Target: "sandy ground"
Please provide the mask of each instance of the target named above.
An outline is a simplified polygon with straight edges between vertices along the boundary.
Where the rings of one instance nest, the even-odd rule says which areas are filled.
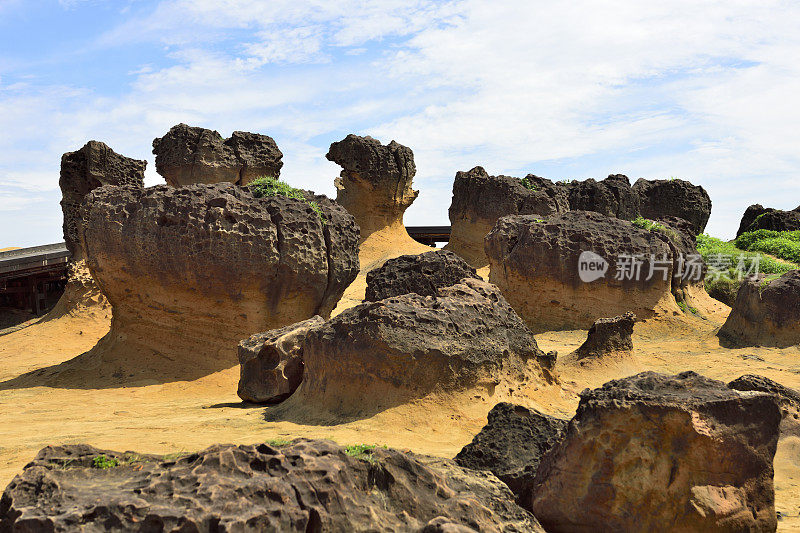
[[[800,348],[782,349],[765,348],[725,349],[714,335],[724,319],[724,310],[705,318],[677,316],[636,325],[634,336],[634,359],[587,369],[561,365],[558,370],[563,387],[533,385],[510,396],[499,391],[476,390],[450,399],[433,397],[382,412],[370,418],[337,425],[305,425],[302,420],[264,421],[270,408],[242,406],[236,394],[239,367],[231,367],[191,380],[149,378],[116,383],[103,380],[103,389],[92,378],[104,369],[88,369],[63,381],[51,378],[59,373],[52,367],[88,351],[109,329],[107,313],[78,313],[48,320],[0,337],[0,487],[4,487],[41,448],[50,444],[86,442],[101,448],[156,453],[196,450],[215,443],[255,443],[266,439],[304,436],[330,438],[342,444],[372,443],[452,458],[484,425],[486,414],[496,402],[509,399],[561,417],[570,417],[576,408],[578,391],[646,368],[669,373],[692,370],[726,381],[747,373],[761,374],[800,390]],[[776,508],[788,517],[779,522],[780,531],[800,531],[800,439],[792,436],[781,441],[775,461]],[[585,340],[586,331],[549,332],[536,337],[541,348],[567,355]]]

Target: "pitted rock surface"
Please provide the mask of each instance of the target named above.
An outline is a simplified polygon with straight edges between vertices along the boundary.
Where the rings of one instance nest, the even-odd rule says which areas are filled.
[[[709,196],[703,187],[694,185],[687,181],[679,179],[659,180],[648,180],[641,178],[633,185],[633,192],[639,196],[640,202],[640,212],[643,217],[654,220],[672,216],[681,218],[691,223],[692,231],[695,236],[704,231],[711,213],[712,204]]]
[[[326,158],[342,167],[341,176],[336,179],[337,201],[354,216],[362,231],[362,240],[375,231],[396,224],[402,225],[403,213],[417,197],[418,191],[412,190],[412,183],[416,170],[412,149],[392,141],[386,146],[370,136],[363,137],[351,134],[344,139],[331,144]]]
[[[492,177],[481,167],[475,167],[469,171],[457,173],[454,181],[452,202],[448,212],[451,223],[451,237],[446,249],[451,250],[467,260],[472,266],[479,267],[485,266],[488,262],[484,252],[484,239],[500,217],[515,214],[530,214],[546,217],[569,209],[566,188],[549,180],[532,175],[527,176],[534,188],[530,189],[524,186],[519,178],[501,175]]]
[[[522,502],[529,499],[532,482],[542,456],[560,440],[568,422],[519,405],[504,402],[498,404],[489,412],[487,425],[455,457],[455,462],[465,468],[491,471],[513,491]]]
[[[329,441],[300,440],[284,446],[259,445],[217,445],[176,459],[102,450],[81,444],[45,448],[10,484],[0,500],[0,531],[108,532],[141,531],[261,532],[266,531],[329,532],[372,531],[434,531],[543,532],[533,515],[513,503],[513,494],[491,474],[466,470],[449,461],[377,448],[363,459],[348,456],[343,448]],[[93,461],[102,454],[121,463],[109,469],[92,468]]]
[[[800,344],[800,270],[794,270],[786,273],[777,279],[768,282],[761,276],[757,278],[747,278],[742,282],[730,314],[719,332],[720,336],[740,345],[757,345],[786,347]]]
[[[591,178],[584,181],[573,181],[568,185],[569,193],[569,205],[571,210],[579,210],[597,212],[607,216],[628,220],[636,218],[640,211],[640,198],[632,189],[627,176],[620,174],[614,174],[601,181],[597,181]]]
[[[156,156],[156,170],[173,188],[192,184],[229,182],[239,185],[246,185],[256,178],[264,176],[278,178],[283,165],[282,154],[274,140],[269,136],[248,132],[234,131],[230,138],[224,139],[217,131],[180,124],[172,127],[166,135],[153,141],[153,152]]]
[[[322,210],[326,224],[307,202],[282,196],[254,198],[248,190],[227,183],[176,188],[164,185],[144,189],[105,186],[87,195],[82,240],[86,248],[89,268],[113,307],[112,333],[124,334],[127,342],[139,342],[161,353],[180,355],[189,352],[234,361],[237,343],[249,335],[304,320],[318,314],[327,316],[358,272],[357,244],[359,231],[351,216],[335,203],[321,196],[313,197]]]
[[[80,248],[79,229],[81,222],[80,207],[86,195],[91,191],[104,185],[128,185],[142,188],[145,170],[147,162],[133,159],[118,154],[105,144],[97,141],[90,141],[78,151],[65,153],[62,157],[59,184],[62,192],[63,230],[65,241],[74,261],[83,259],[83,252]]]
[[[471,267],[462,259],[451,251],[443,250],[439,250],[416,255],[406,255],[386,261],[383,266],[368,272],[367,277],[366,301],[372,302],[403,294],[414,293],[424,296],[435,296],[438,289],[454,285],[464,278],[481,279],[476,273],[475,269]]]
[[[579,359],[590,357],[601,357],[605,355],[619,353],[632,353],[633,347],[632,335],[636,317],[633,313],[628,312],[623,315],[612,318],[602,318],[597,320],[588,331],[587,340],[575,351]]]
[[[304,364],[303,359],[303,341],[310,330],[324,323],[322,317],[317,316],[279,329],[253,335],[239,343],[238,351],[240,367],[240,377],[237,394],[242,400],[254,403],[277,403],[289,397],[296,389],[302,380]]]
[[[436,391],[452,392],[469,389],[479,383],[499,383],[510,377],[517,383],[525,381],[529,361],[533,366],[538,378],[550,379],[539,360],[548,358],[538,347],[533,336],[496,287],[481,280],[464,279],[461,283],[439,289],[434,297],[411,293],[359,305],[345,311],[307,334],[304,347],[305,370],[302,384],[294,395],[280,407],[293,402],[320,408],[346,416],[378,411]]]
[[[800,392],[785,386],[761,375],[746,374],[728,383],[729,388],[741,391],[757,391],[771,394],[775,396],[781,409],[782,419],[780,430],[781,438],[792,436],[800,438]]]
[[[547,531],[774,531],[777,523],[774,504],[773,459],[777,445],[781,415],[774,396],[758,392],[741,393],[727,388],[724,383],[689,372],[674,376],[646,372],[611,382],[598,389],[583,391],[576,415],[568,426],[563,440],[544,456],[537,472],[529,505]]]
[[[490,261],[490,281],[499,287],[509,302],[535,333],[554,329],[573,328],[588,328],[604,315],[621,315],[630,310],[643,319],[652,316],[664,305],[670,305],[673,267],[670,245],[662,235],[636,227],[630,222],[587,211],[570,211],[542,221],[533,216],[512,216],[501,218],[486,239],[486,253]],[[592,253],[592,263],[608,265],[605,274],[587,283],[580,278],[579,261],[584,253]],[[635,262],[632,256],[641,256]]]

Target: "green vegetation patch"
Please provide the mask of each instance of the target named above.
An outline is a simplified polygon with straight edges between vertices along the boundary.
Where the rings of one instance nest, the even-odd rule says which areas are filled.
[[[530,190],[537,190],[537,187],[527,176],[520,179],[521,184],[526,188]]]
[[[663,225],[655,221],[639,216],[631,221],[634,225],[638,227],[652,232],[657,231],[667,231],[667,228]]]
[[[106,456],[107,455],[103,454],[93,458],[92,463],[93,468],[105,470],[119,466],[119,460],[115,458]]]
[[[250,190],[254,197],[258,198],[276,196],[283,196],[303,201],[312,208],[312,210],[318,215],[324,226],[327,222],[322,211],[322,210],[316,202],[306,198],[305,193],[301,190],[293,187],[286,183],[269,176],[264,176],[254,179],[249,185]]]
[[[736,269],[741,261],[746,273],[753,265],[754,261],[758,261],[758,272],[768,274],[782,274],[800,268],[799,264],[788,262],[784,262],[759,252],[743,250],[737,247],[733,241],[728,242],[702,233],[697,238],[697,249],[709,267],[709,275],[720,271],[732,279],[736,274]]]
[[[762,252],[795,263],[800,263],[800,231],[775,231],[762,229],[750,232],[745,232],[735,239],[734,243],[737,248],[748,251],[757,252]]]
[[[344,451],[346,455],[361,460],[365,460],[370,462],[374,461],[372,454],[378,445],[360,444],[355,445],[350,445],[345,447]],[[388,448],[386,445],[383,445],[384,450]]]
[[[269,446],[276,447],[283,447],[289,445],[293,441],[282,438],[275,438],[273,439],[268,439],[264,442]]]

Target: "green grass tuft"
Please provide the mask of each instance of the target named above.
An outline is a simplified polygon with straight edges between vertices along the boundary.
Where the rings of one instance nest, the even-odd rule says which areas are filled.
[[[286,183],[269,176],[255,178],[249,185],[250,190],[254,197],[259,198],[279,195],[303,201],[312,208],[321,220],[323,225],[327,223],[326,219],[319,205],[314,201],[307,199],[303,191],[291,186]]]
[[[537,190],[537,188],[535,184],[531,182],[527,176],[520,179],[521,184],[526,188],[530,190]]]
[[[273,439],[268,439],[265,441],[265,445],[266,444],[273,447],[281,447],[289,445],[293,441],[281,438],[275,438]]]
[[[115,458],[111,458],[103,454],[93,458],[92,465],[93,468],[101,469],[103,470],[113,468],[119,466],[119,461]]]
[[[634,225],[638,227],[652,232],[655,231],[665,231],[668,229],[661,224],[655,221],[651,220],[639,216],[631,221]]]
[[[373,462],[374,460],[372,455],[377,446],[378,445],[360,444],[350,445],[345,447],[344,451],[346,455],[358,459]],[[383,445],[384,450],[388,448],[386,445]]]

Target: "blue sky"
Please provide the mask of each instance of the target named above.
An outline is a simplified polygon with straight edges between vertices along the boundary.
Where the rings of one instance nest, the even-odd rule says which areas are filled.
[[[333,180],[340,168],[324,159],[329,144],[352,132],[372,135],[387,143],[393,139],[414,149],[418,170],[414,186],[422,191],[406,216],[406,224],[446,224],[454,172],[482,164],[489,172],[521,176],[531,172],[551,179],[601,177],[614,173],[651,178],[677,176],[707,187],[714,205],[708,233],[731,238],[744,209],[753,202],[785,209],[800,205],[800,31],[800,4],[786,1],[545,2],[536,0],[471,1],[385,0],[292,1],[124,0],[0,0],[0,247],[36,245],[61,240],[58,176],[61,153],[78,149],[90,139],[102,140],[123,155],[148,160],[147,185],[163,181],[155,172],[150,142],[180,121],[217,130],[226,136],[236,129],[273,135],[284,153],[283,178],[294,185],[333,195]]]

